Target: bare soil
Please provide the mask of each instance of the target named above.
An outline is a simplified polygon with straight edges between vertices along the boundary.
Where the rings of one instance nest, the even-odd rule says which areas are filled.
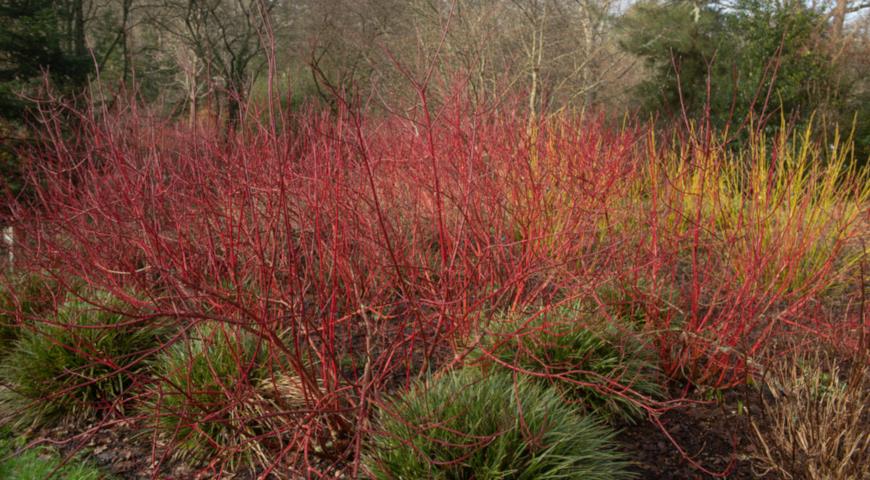
[[[639,464],[636,468],[639,478],[646,480],[659,479],[688,480],[721,478],[736,479],[777,479],[772,475],[764,475],[753,470],[749,457],[751,446],[751,424],[743,405],[743,393],[732,390],[716,401],[698,401],[663,414],[660,419],[668,434],[650,421],[623,427],[619,437],[620,441]],[[674,442],[685,452],[680,452]],[[698,465],[709,472],[698,469]]]

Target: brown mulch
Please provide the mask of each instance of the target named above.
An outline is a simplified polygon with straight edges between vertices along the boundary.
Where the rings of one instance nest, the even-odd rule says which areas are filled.
[[[39,431],[29,445],[44,444],[54,446],[63,457],[77,456],[91,462],[117,479],[141,480],[154,478],[165,479],[188,479],[196,477],[193,466],[169,457],[161,458],[160,453],[151,451],[151,438],[144,435],[142,426],[131,420],[118,423],[106,428],[96,426],[84,427],[61,426]]]
[[[681,453],[660,427],[649,421],[623,426],[618,439],[638,464],[635,470],[641,479],[647,480],[660,479],[688,480],[722,478],[735,479],[777,479],[772,475],[765,476],[753,470],[749,457],[752,431],[748,415],[737,404],[742,401],[742,394],[737,391],[730,391],[717,401],[700,401],[691,403],[686,406],[666,412],[659,419],[675,442],[684,450],[685,456]],[[692,462],[715,474],[707,473],[692,465]]]
[[[748,417],[737,413],[737,403],[742,397],[736,390],[725,394],[719,402],[699,401],[665,413],[659,418],[672,437],[694,462],[713,472],[725,473],[727,479],[777,479],[773,476],[763,476],[753,471],[748,456],[751,431]],[[256,472],[238,472],[232,476],[206,472],[195,465],[156,454],[159,464],[154,463],[155,454],[151,449],[151,438],[142,435],[142,427],[130,422],[92,433],[84,442],[55,443],[62,454],[74,455],[78,452],[117,479],[141,480],[154,478],[165,479],[196,479],[216,478],[243,480],[258,478]],[[677,449],[660,428],[648,420],[632,425],[623,425],[618,440],[637,464],[635,471],[642,480],[662,479],[684,480],[723,478],[707,474],[693,466]],[[58,428],[41,432],[43,438],[69,438],[75,432]]]

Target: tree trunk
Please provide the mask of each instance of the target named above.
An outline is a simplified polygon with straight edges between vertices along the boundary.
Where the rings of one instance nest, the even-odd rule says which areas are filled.
[[[848,8],[848,0],[837,0],[833,13],[833,20],[832,24],[833,30],[833,38],[835,42],[842,41],[846,15]]]
[[[186,74],[187,79],[186,80],[188,92],[189,108],[189,125],[192,129],[196,126],[197,118],[197,111],[198,107],[197,100],[197,74],[198,58],[196,55],[192,55],[192,61],[191,59],[192,66]]]
[[[123,80],[126,82],[129,78],[132,64],[131,51],[129,43],[129,16],[133,0],[122,0],[122,14],[121,35],[123,59]]]
[[[228,132],[234,131],[239,125],[241,120],[240,116],[242,113],[245,99],[244,81],[237,78],[230,81],[227,86],[226,96],[227,108],[227,128]]]
[[[77,57],[81,57],[87,54],[85,39],[85,25],[83,0],[74,0],[72,5],[73,9],[73,41],[74,53]]]

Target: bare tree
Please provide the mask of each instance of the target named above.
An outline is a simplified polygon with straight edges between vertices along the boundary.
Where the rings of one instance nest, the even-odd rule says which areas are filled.
[[[196,78],[202,68],[208,75],[207,81],[223,92],[229,125],[234,127],[253,81],[264,65],[263,36],[264,28],[278,2],[258,0],[161,0],[152,10],[150,21],[172,35],[185,47],[196,56],[196,60],[188,59],[185,71],[187,88],[191,103],[191,108],[195,109]]]
[[[477,51],[479,68],[491,71],[478,73],[478,78],[508,75],[508,85],[525,84],[529,99],[529,109],[538,112],[571,106],[589,106],[605,96],[598,94],[606,89],[609,83],[617,84],[632,62],[628,56],[617,48],[611,27],[619,2],[615,0],[513,0],[509,2],[475,2],[474,8],[460,9],[460,15],[477,15],[473,20],[460,19],[459,26],[473,25],[474,31],[457,31],[450,39],[465,37],[468,45],[481,45]]]
[[[833,0],[833,4],[829,10],[828,16],[830,19],[832,27],[832,33],[835,41],[841,40],[844,35],[844,29],[847,17],[862,10],[870,8],[870,1],[864,0]],[[830,4],[830,1],[826,1],[825,4]]]

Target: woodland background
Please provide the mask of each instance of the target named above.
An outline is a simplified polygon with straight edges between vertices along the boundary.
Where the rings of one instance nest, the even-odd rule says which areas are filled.
[[[283,103],[294,108],[306,104],[335,109],[335,91],[356,93],[368,108],[393,110],[416,98],[408,77],[420,73],[437,54],[436,79],[428,90],[432,99],[449,93],[454,82],[463,81],[480,104],[503,98],[506,92],[524,91],[528,96],[527,108],[537,115],[566,109],[599,111],[616,122],[627,113],[667,119],[698,115],[707,109],[718,126],[742,121],[749,112],[769,116],[783,113],[793,125],[812,117],[825,127],[855,128],[856,158],[870,156],[870,3],[865,0],[735,0],[731,1],[509,0],[449,1],[419,0],[4,0],[0,6],[0,110],[4,176],[14,191],[20,187],[15,149],[32,137],[26,129],[28,104],[46,96],[46,78],[54,95],[75,96],[87,91],[92,102],[110,102],[132,90],[143,100],[188,123],[207,122],[235,123],[242,104],[264,99],[271,84]],[[274,58],[274,85],[267,81],[269,58]]]

